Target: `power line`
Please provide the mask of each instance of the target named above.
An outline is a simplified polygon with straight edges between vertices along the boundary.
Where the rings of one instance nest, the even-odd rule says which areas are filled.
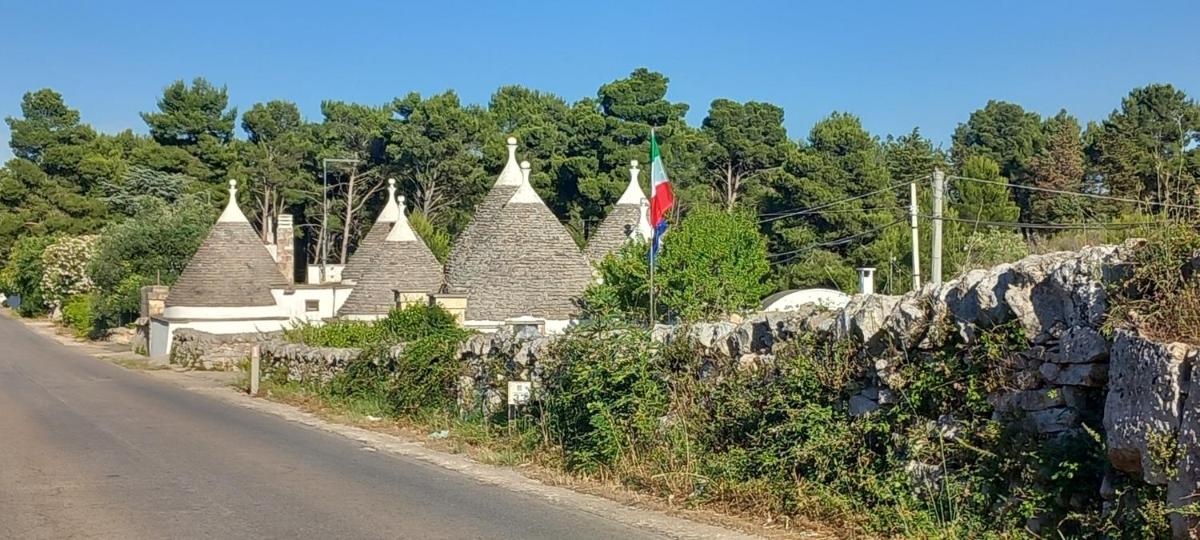
[[[778,253],[769,255],[769,257],[790,257],[785,260],[776,260],[771,264],[782,264],[794,260],[795,256],[810,250],[823,247],[829,247],[847,244],[853,240],[861,237],[877,233],[890,227],[905,222],[904,218],[884,225],[865,231],[830,241],[824,242],[813,243],[791,251]]]
[[[989,180],[953,175],[948,175],[947,179],[959,179],[981,183],[1006,186],[1012,188],[1066,195],[1078,196],[1104,200],[1109,200],[1137,204],[1141,204],[1171,208],[1175,208],[1200,210],[1200,206],[1184,205],[1169,203],[1148,201],[1090,193],[1054,189],[1035,186],[1023,185],[993,180]]]
[[[1070,224],[1010,222],[976,220],[943,216],[939,219],[946,221],[1001,227],[1060,230],[1093,229],[1105,229],[1103,230],[1130,228],[1148,225],[1160,225],[1170,223],[1166,221],[1158,221],[1127,223],[1118,222]],[[932,215],[920,214],[921,218],[933,219]]]
[[[761,215],[772,216],[759,220],[759,224],[766,223],[789,217],[814,213],[819,210],[840,204],[857,200],[894,190],[901,186],[908,184],[908,182],[900,182],[887,187],[859,195],[838,200],[828,203],[808,208],[769,213]]]

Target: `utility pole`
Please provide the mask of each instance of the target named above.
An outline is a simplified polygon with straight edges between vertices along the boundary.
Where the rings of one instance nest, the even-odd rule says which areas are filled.
[[[944,173],[939,169],[935,168],[932,177],[933,198],[932,241],[931,280],[935,286],[942,284],[942,254],[943,246],[942,241],[943,217]]]
[[[912,286],[913,291],[919,290],[921,286],[919,244],[918,213],[918,206],[916,181],[910,183],[910,218],[911,240]]]

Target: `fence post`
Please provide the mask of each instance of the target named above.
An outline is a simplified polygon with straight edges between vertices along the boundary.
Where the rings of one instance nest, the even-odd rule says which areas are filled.
[[[250,381],[249,395],[258,397],[260,386],[261,356],[260,345],[254,345],[251,350]]]
[[[932,176],[933,202],[931,274],[931,282],[935,285],[942,285],[942,259],[943,199],[945,174],[939,169],[935,169]]]

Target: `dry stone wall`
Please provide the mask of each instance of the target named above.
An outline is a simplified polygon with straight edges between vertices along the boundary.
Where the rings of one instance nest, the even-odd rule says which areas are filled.
[[[170,363],[197,369],[224,370],[237,370],[242,362],[250,357],[251,349],[256,345],[279,339],[281,332],[214,334],[192,329],[180,329],[173,332]]]

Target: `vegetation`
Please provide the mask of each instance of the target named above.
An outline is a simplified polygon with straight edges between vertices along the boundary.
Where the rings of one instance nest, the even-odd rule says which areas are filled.
[[[158,204],[215,212],[222,200],[226,178],[243,180],[242,205],[265,239],[279,213],[292,213],[309,261],[327,247],[333,263],[344,262],[380,206],[384,179],[395,176],[411,207],[415,230],[441,258],[452,238],[462,230],[503,164],[505,134],[521,139],[521,155],[535,164],[532,180],[537,191],[578,239],[589,235],[624,189],[629,161],[647,155],[649,128],[655,127],[684,215],[703,206],[756,217],[773,259],[772,285],[782,288],[819,286],[852,287],[855,266],[878,266],[877,290],[899,293],[910,283],[908,233],[896,225],[905,220],[908,192],[897,184],[920,180],[922,213],[930,211],[926,178],[935,166],[959,176],[1008,182],[1013,188],[950,178],[948,207],[946,233],[946,276],[974,262],[965,257],[969,237],[996,227],[972,222],[1105,223],[1139,212],[1150,221],[1187,216],[1173,205],[1195,205],[1200,174],[1200,107],[1180,90],[1160,83],[1133,89],[1107,118],[1084,127],[1065,110],[1047,119],[1012,102],[990,101],[956,128],[950,150],[944,153],[918,131],[882,138],[867,131],[855,115],[839,111],[819,121],[799,141],[783,127],[784,111],[773,104],[713,99],[699,127],[683,121],[690,106],[667,99],[669,79],[662,74],[641,68],[576,101],[518,86],[501,87],[484,106],[464,104],[453,91],[426,97],[412,92],[380,105],[326,101],[316,122],[305,121],[294,103],[278,100],[254,104],[242,114],[229,106],[226,88],[201,78],[171,83],[142,116],[150,135],[97,133],[54,89],[33,90],[22,97],[21,116],[7,118],[14,157],[0,169],[0,260],[8,260],[20,236],[91,235]],[[332,209],[323,235],[320,209],[325,158],[354,158],[357,164],[334,163],[327,168]],[[1017,186],[1099,194],[1159,204],[1151,206],[1024,190]],[[1046,242],[1047,232],[1003,226],[1033,241]],[[850,198],[854,199],[816,212],[804,210]],[[922,239],[929,236],[927,220],[922,220]],[[122,321],[128,312],[104,318]]]
[[[713,208],[698,208],[690,213],[670,235],[670,242],[661,249],[656,272],[656,290],[661,293],[655,300],[660,319],[698,320],[757,308],[762,298],[771,291],[766,279],[769,271],[765,241],[757,231],[753,218],[745,213],[729,214]],[[598,264],[599,279],[584,293],[583,306],[591,316],[621,314],[634,320],[645,320],[649,315],[648,259],[646,243],[631,243]]]

